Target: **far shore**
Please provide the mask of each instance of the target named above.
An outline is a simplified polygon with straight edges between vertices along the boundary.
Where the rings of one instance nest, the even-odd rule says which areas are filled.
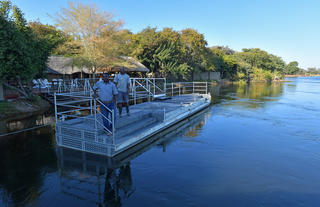
[[[298,74],[300,75],[296,74],[298,75],[285,75],[285,77],[319,77],[320,75],[320,74],[308,75]]]

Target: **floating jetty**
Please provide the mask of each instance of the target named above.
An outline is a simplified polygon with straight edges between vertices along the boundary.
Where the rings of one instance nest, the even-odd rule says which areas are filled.
[[[130,91],[132,104],[130,107],[130,117],[125,114],[121,117],[111,111],[111,117],[104,117],[99,108],[102,103],[98,100],[92,97],[92,90],[86,91],[55,94],[56,130],[56,140],[58,145],[69,148],[102,155],[113,157],[149,139],[153,136],[197,113],[210,105],[211,97],[207,89],[207,83],[203,82],[173,83],[168,84],[162,80],[162,84],[157,84],[155,80],[143,79],[134,79],[140,81],[137,83],[132,83],[131,92]],[[114,126],[108,137],[106,134],[102,119],[106,119]],[[57,102],[57,96],[63,96],[71,98],[67,101]]]

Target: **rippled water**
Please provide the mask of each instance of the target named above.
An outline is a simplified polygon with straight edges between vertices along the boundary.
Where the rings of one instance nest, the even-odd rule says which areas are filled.
[[[296,78],[284,83],[218,86],[211,88],[214,104],[207,110],[180,125],[180,129],[172,131],[152,144],[148,144],[115,159],[111,159],[56,147],[54,141],[54,134],[50,126],[6,137],[0,137],[0,206],[149,206],[295,206],[320,206],[320,141],[320,78]]]

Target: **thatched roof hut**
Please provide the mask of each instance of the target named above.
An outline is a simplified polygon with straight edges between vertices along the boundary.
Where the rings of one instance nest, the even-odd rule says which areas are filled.
[[[50,73],[54,71],[57,73],[64,75],[71,75],[75,73],[81,73],[92,74],[92,73],[87,67],[83,66],[84,67],[79,67],[75,66],[74,61],[73,59],[69,57],[55,56],[50,56],[48,60],[48,65],[49,69],[45,72]],[[149,72],[149,69],[147,68],[142,64],[133,58],[131,57],[121,56],[119,62],[113,64],[113,66],[104,68],[99,68],[96,73],[111,72],[117,72],[119,71],[121,66],[123,66],[127,72]]]

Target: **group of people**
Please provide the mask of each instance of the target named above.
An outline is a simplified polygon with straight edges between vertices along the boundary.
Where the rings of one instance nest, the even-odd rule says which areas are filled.
[[[110,110],[116,115],[116,111],[115,109],[117,104],[119,112],[119,116],[122,117],[122,107],[125,106],[126,108],[127,116],[130,116],[129,109],[129,99],[130,79],[129,75],[125,73],[125,68],[121,66],[120,71],[114,78],[112,83],[110,80],[110,75],[105,72],[102,76],[102,80],[97,82],[93,87],[95,95],[98,91],[98,96],[101,101],[104,104],[100,106],[101,112],[104,117],[102,117],[103,121],[103,124],[107,130],[106,129],[107,136],[109,136],[113,126],[107,119],[111,113]]]

